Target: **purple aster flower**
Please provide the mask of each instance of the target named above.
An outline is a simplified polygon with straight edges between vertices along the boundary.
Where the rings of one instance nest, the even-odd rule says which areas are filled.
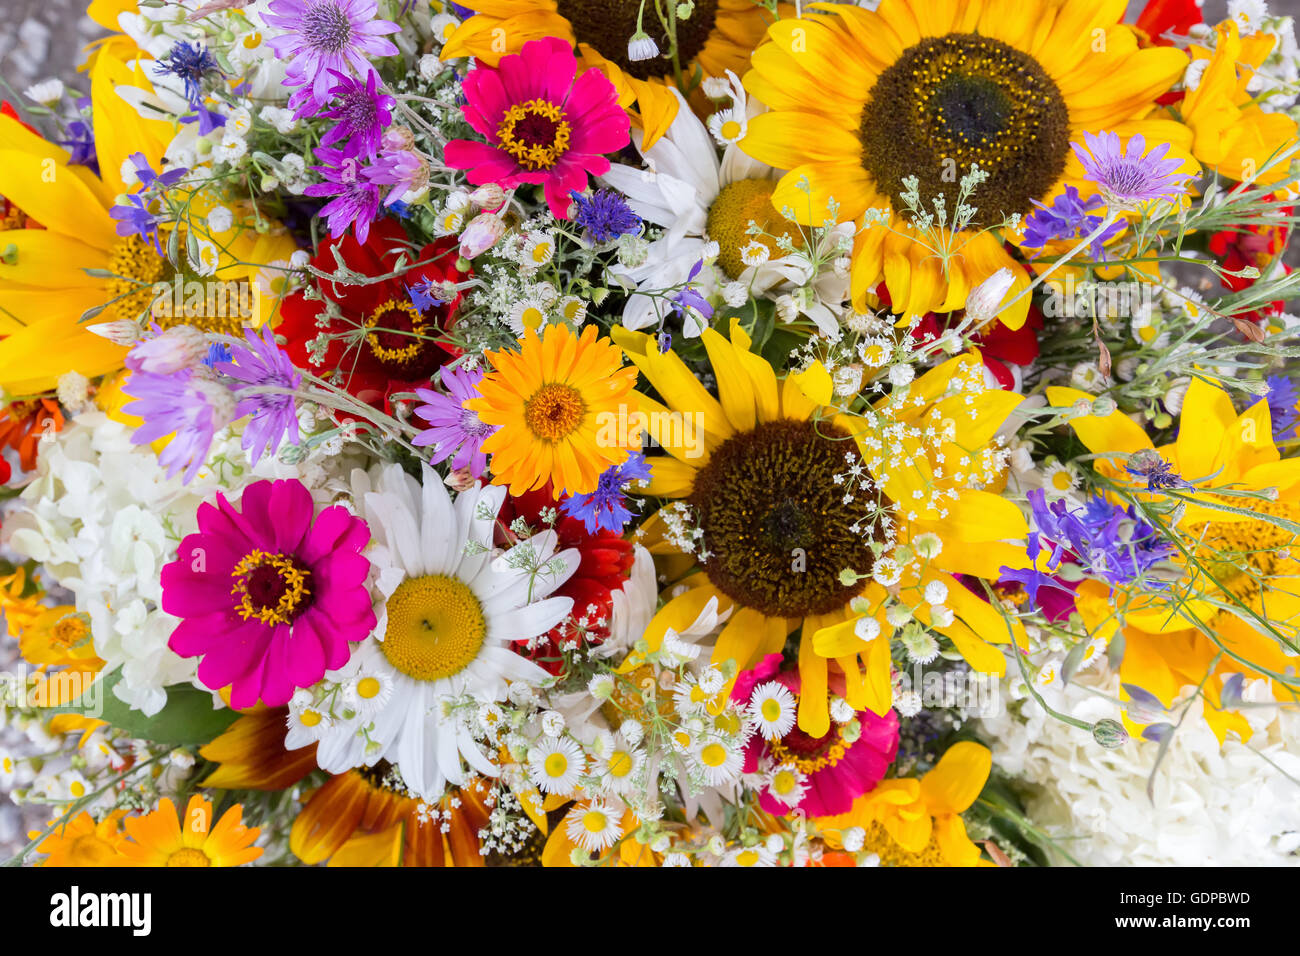
[[[1055,199],[1050,207],[1031,199],[1038,208],[1025,219],[1025,247],[1040,250],[1051,240],[1072,240],[1089,235],[1101,225],[1104,218],[1087,214],[1105,204],[1100,196],[1093,196],[1086,200],[1082,199],[1076,187],[1070,185]],[[1104,261],[1105,255],[1104,243],[1124,230],[1123,222],[1115,222],[1090,245],[1090,253],[1095,261]]]
[[[1300,403],[1300,394],[1292,381],[1284,376],[1267,376],[1266,381],[1270,389],[1266,398],[1270,412],[1274,442],[1292,440],[1296,435],[1296,428],[1300,415],[1296,408]]]
[[[330,72],[339,82],[330,89],[331,104],[317,115],[339,121],[321,138],[321,144],[327,146],[346,139],[347,143],[343,150],[344,155],[351,157],[372,156],[379,150],[383,132],[392,122],[391,111],[396,102],[393,97],[377,93],[378,74],[371,69],[363,82],[332,70]]]
[[[131,437],[132,444],[145,445],[169,435],[174,436],[158,456],[169,478],[184,469],[184,483],[193,480],[208,456],[215,433],[233,419],[234,401],[228,389],[213,378],[205,367],[166,374],[133,372],[122,390],[136,400],[125,405],[122,411],[143,418],[143,423]]]
[[[391,187],[383,201],[384,207],[390,207],[397,203],[406,192],[421,189],[428,181],[428,169],[423,159],[411,149],[386,149],[381,151],[364,171],[366,181],[376,186]]]
[[[331,236],[336,239],[343,235],[349,225],[353,225],[357,242],[365,243],[371,225],[379,213],[379,189],[365,177],[363,168],[355,158],[347,157],[340,150],[327,147],[318,147],[315,154],[328,165],[311,167],[320,174],[325,182],[308,186],[304,191],[306,195],[314,197],[334,197],[319,212],[327,218]]]
[[[1118,134],[1113,132],[1094,134],[1084,132],[1085,148],[1071,142],[1071,147],[1084,168],[1086,177],[1098,186],[1112,211],[1135,208],[1143,203],[1163,198],[1173,200],[1186,191],[1189,175],[1175,172],[1183,165],[1181,160],[1164,158],[1170,147],[1169,143],[1162,143],[1145,156],[1146,143],[1142,134],[1136,134],[1129,139],[1126,151]]]
[[[363,75],[370,69],[368,58],[398,55],[398,49],[385,35],[399,32],[399,26],[389,21],[375,19],[378,8],[377,0],[273,0],[263,18],[270,25],[285,31],[284,35],[272,38],[268,42],[279,58],[292,58],[286,69],[285,85],[305,87],[295,98],[298,104],[309,98],[320,106],[329,100],[330,71]]]
[[[1038,489],[1027,493],[1036,529],[1027,552],[1036,565],[1039,536],[1051,545],[1048,568],[1054,570],[1065,556],[1070,556],[1086,571],[1102,578],[1112,584],[1128,583],[1144,575],[1156,564],[1170,556],[1174,549],[1154,528],[1137,517],[1132,508],[1124,509],[1099,497],[1091,498],[1082,509],[1071,510],[1063,499],[1047,504],[1044,490]]]
[[[574,216],[575,223],[586,230],[591,238],[598,242],[606,242],[639,230],[643,222],[631,209],[622,195],[610,188],[600,188],[587,198],[575,191],[570,194],[578,206]]]
[[[237,402],[234,412],[236,418],[248,415],[252,417],[242,436],[241,445],[255,464],[267,453],[274,454],[285,439],[296,446],[299,441],[299,423],[293,394],[256,391],[260,386],[291,390],[297,389],[301,382],[301,373],[295,368],[287,355],[277,344],[269,327],[264,327],[260,337],[250,329],[243,330],[247,345],[236,345],[231,348],[232,360],[214,365],[214,370],[252,388],[237,388],[235,394]]]
[[[651,471],[643,455],[631,451],[623,464],[610,467],[600,476],[596,490],[589,493],[568,496],[561,504],[561,510],[569,516],[582,521],[589,534],[594,534],[601,529],[621,533],[633,514],[625,505],[624,491],[633,483],[648,482],[651,477]]]
[[[465,403],[480,396],[476,388],[483,377],[482,370],[453,369],[443,368],[440,374],[442,383],[450,394],[442,395],[427,389],[416,389],[415,394],[427,404],[415,408],[415,414],[429,423],[429,427],[413,440],[415,446],[435,446],[430,461],[436,464],[455,454],[452,464],[453,469],[460,470],[468,467],[473,477],[478,478],[486,470],[486,456],[481,449],[482,443],[498,429],[482,422],[477,413],[465,407]]]

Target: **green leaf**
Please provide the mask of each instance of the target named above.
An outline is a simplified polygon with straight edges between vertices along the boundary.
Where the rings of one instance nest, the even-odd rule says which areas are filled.
[[[112,692],[121,676],[119,671],[105,677],[94,686],[94,700],[86,700],[86,694],[66,705],[49,709],[59,713],[78,713],[104,720],[113,727],[137,738],[168,746],[191,746],[205,744],[223,732],[240,716],[238,712],[229,708],[218,710],[213,707],[211,694],[188,685],[177,685],[166,689],[168,701],[158,713],[148,716],[124,703]]]

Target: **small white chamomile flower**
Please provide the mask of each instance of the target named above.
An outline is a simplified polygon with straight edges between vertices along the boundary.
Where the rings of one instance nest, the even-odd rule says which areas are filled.
[[[706,781],[710,786],[717,787],[732,782],[738,778],[743,766],[743,754],[729,742],[716,739],[706,739],[693,750],[692,757],[703,772]]]
[[[801,803],[808,789],[806,775],[793,764],[780,764],[771,770],[765,780],[767,792],[776,800],[785,806],[795,810]]]
[[[393,693],[393,680],[386,674],[379,672],[359,674],[344,687],[344,700],[347,706],[359,714],[368,716],[383,710]]]
[[[777,861],[776,855],[764,845],[756,845],[751,847],[736,848],[727,852],[721,861],[719,865],[723,867],[774,867]]]
[[[797,702],[793,694],[783,685],[776,681],[769,681],[755,687],[750,699],[748,710],[751,719],[764,739],[771,741],[781,738],[793,728],[797,714]]]
[[[737,109],[727,109],[713,114],[708,120],[706,125],[710,133],[720,146],[729,146],[737,143],[744,138],[747,132],[747,120]]]
[[[528,234],[523,246],[520,256],[521,264],[527,269],[536,269],[545,266],[553,259],[555,252],[555,245],[554,236],[544,231],[535,231]]]
[[[622,837],[621,814],[611,806],[598,800],[585,803],[577,803],[565,817],[567,835],[571,841],[588,853],[599,853],[609,848]]]
[[[529,755],[529,771],[534,784],[545,793],[568,794],[574,790],[585,767],[585,759],[578,743],[566,738],[547,737],[541,740],[531,748]]]

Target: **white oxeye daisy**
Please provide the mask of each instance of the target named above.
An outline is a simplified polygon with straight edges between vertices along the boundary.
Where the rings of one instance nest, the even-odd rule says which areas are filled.
[[[529,771],[532,779],[539,789],[546,793],[568,794],[574,790],[585,767],[585,759],[581,749],[575,741],[565,738],[542,738],[529,752]]]
[[[673,867],[691,867],[692,865],[689,855],[679,852],[674,852],[664,855],[660,866],[666,868]]]
[[[767,776],[767,792],[771,793],[772,799],[792,809],[803,803],[803,796],[807,791],[807,775],[791,763],[780,763]]]
[[[897,561],[891,558],[883,557],[875,562],[872,571],[872,577],[876,582],[885,587],[889,587],[897,583],[901,577],[901,569]]]
[[[747,124],[745,116],[739,111],[734,109],[726,109],[713,114],[707,122],[707,128],[719,145],[726,146],[735,144],[745,137],[747,130]]]
[[[627,56],[629,62],[639,62],[651,59],[660,55],[660,50],[656,41],[643,31],[639,31],[628,41]]]
[[[1059,462],[1054,462],[1043,468],[1043,487],[1049,493],[1055,495],[1064,495],[1077,489],[1079,485],[1079,476],[1072,468]]]
[[[613,694],[615,687],[615,682],[612,674],[602,673],[592,677],[588,684],[587,690],[596,700],[608,700]]]
[[[578,326],[585,320],[588,307],[586,302],[577,296],[569,295],[559,300],[556,310],[565,321],[574,326]]]
[[[495,741],[506,724],[506,718],[500,707],[495,703],[486,703],[481,706],[476,714],[477,722],[483,729],[489,740]]]
[[[616,738],[607,755],[596,762],[593,768],[593,774],[598,776],[602,790],[623,794],[632,788],[637,775],[644,762],[643,753],[623,740]]]
[[[458,19],[446,13],[435,16],[431,19],[430,26],[432,36],[435,42],[444,45],[460,24]]]
[[[308,701],[300,704],[291,701],[287,718],[288,732],[286,739],[286,747],[294,749],[319,740],[334,726],[335,720],[327,710]]]
[[[761,735],[767,740],[777,740],[790,731],[794,725],[797,712],[797,703],[793,694],[783,685],[776,681],[769,681],[755,687],[751,696],[748,709],[749,714]]]
[[[345,686],[344,699],[347,706],[359,714],[368,716],[384,709],[392,695],[394,682],[386,674],[376,673],[363,673],[358,675]]]
[[[531,330],[540,334],[547,321],[546,309],[538,301],[531,299],[523,299],[514,306],[508,316],[508,321],[513,332],[518,336],[524,336],[527,331]]]
[[[763,845],[756,845],[751,847],[736,848],[727,852],[721,861],[719,865],[723,867],[774,867],[777,861],[776,855]]]
[[[891,358],[893,351],[893,342],[883,337],[873,337],[862,342],[859,348],[858,353],[863,363],[870,368],[878,368],[884,366]]]
[[[622,837],[621,814],[610,805],[597,800],[586,803],[577,803],[566,816],[566,833],[571,841],[589,853],[599,853],[610,847]]]
[[[693,750],[692,756],[703,772],[706,781],[710,786],[717,787],[733,781],[739,777],[743,766],[743,754],[729,743],[716,739],[707,739]]]
[[[520,256],[521,263],[527,269],[535,269],[544,266],[550,262],[554,256],[555,250],[554,237],[550,234],[539,230],[528,234],[523,246]]]
[[[47,107],[53,107],[61,101],[64,93],[64,85],[59,79],[49,79],[33,85],[24,90],[24,95],[31,100]]]

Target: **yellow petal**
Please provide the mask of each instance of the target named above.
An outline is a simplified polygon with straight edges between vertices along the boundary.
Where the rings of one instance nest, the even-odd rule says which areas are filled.
[[[932,815],[963,813],[976,800],[988,779],[992,765],[992,754],[988,748],[970,741],[962,741],[951,746],[936,766],[921,778],[921,795]]]

